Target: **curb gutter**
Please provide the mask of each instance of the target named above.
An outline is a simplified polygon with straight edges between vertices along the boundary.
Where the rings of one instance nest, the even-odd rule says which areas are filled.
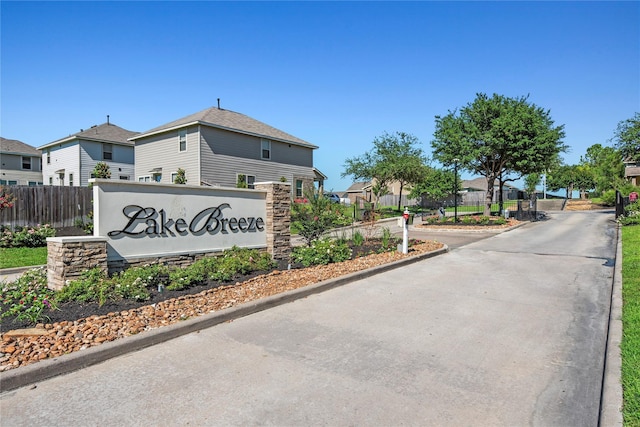
[[[131,352],[137,351],[187,334],[291,302],[347,284],[353,281],[362,279],[439,255],[448,252],[449,248],[445,245],[441,249],[378,266],[279,294],[246,303],[226,309],[130,336],[56,358],[48,359],[19,368],[0,373],[0,394],[57,376],[79,370]]]

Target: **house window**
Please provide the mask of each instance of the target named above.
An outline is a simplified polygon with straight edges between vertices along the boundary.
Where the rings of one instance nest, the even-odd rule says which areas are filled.
[[[49,185],[53,185],[53,178],[51,175],[49,178]]]
[[[245,188],[254,189],[255,177],[256,176],[251,175],[241,174],[237,174],[237,188]]]
[[[50,149],[48,149],[46,153],[46,163],[49,164],[51,163],[51,158]]]
[[[267,160],[268,160],[272,157],[270,155],[271,151],[271,142],[270,140],[262,139],[261,142],[261,158]]]
[[[113,150],[112,144],[105,144],[107,143],[103,144],[103,160],[111,160],[113,159],[112,148]]]
[[[139,182],[150,182],[150,176],[140,176],[138,179]]]
[[[296,187],[295,192],[296,190],[296,198],[302,198],[303,196],[303,181],[301,180],[296,180],[295,183],[296,183]]]
[[[69,186],[73,186],[73,173],[70,173],[69,176]]]
[[[31,170],[31,157],[22,156],[22,169],[27,170]]]
[[[7,183],[7,181],[2,179],[0,179],[0,185],[6,185]]]
[[[8,183],[8,185],[17,185],[17,181],[15,180],[9,180]]]
[[[173,172],[171,175],[171,182],[174,183],[175,183],[175,181],[178,175],[177,172]]]
[[[178,132],[179,140],[179,151],[186,151],[187,147],[187,137],[186,139],[187,134],[186,130],[181,130]]]
[[[152,181],[157,182],[161,182],[162,174],[160,173],[153,173],[152,176]]]

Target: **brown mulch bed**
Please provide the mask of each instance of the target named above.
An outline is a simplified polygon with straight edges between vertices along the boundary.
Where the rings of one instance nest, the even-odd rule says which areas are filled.
[[[414,242],[407,255],[397,252],[369,253],[376,250],[375,246],[363,246],[356,250],[353,260],[322,266],[276,270],[263,274],[237,278],[236,284],[211,282],[181,295],[173,295],[168,292],[156,293],[153,300],[142,303],[123,301],[115,302],[99,307],[95,304],[71,304],[60,307],[66,319],[38,325],[35,330],[3,332],[0,339],[0,371],[17,368],[41,360],[52,358],[167,325],[284,292],[405,258],[440,249],[444,244],[434,241]]]

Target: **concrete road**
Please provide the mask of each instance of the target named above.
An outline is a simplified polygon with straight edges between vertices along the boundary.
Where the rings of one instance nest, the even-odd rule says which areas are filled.
[[[9,426],[81,426],[272,425],[285,426],[332,425],[543,426],[597,426],[615,250],[615,229],[612,212],[552,213],[548,221],[533,224],[455,249],[447,254],[404,267],[161,344],[0,396],[1,424]]]

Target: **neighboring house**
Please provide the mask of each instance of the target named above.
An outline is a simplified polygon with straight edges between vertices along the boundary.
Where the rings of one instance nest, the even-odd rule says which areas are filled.
[[[352,203],[356,203],[357,199],[363,199],[367,202],[372,202],[371,182],[366,181],[364,182],[354,182],[346,191],[346,197],[348,197]]]
[[[143,182],[152,181],[172,184],[179,168],[186,171],[187,184],[253,188],[254,182],[275,181],[291,182],[293,197],[302,197],[305,190],[314,188],[314,183],[318,181],[320,192],[326,177],[313,167],[313,151],[317,146],[242,114],[217,107],[212,107],[147,131],[130,138],[135,144],[135,174],[137,180]]]
[[[625,178],[632,184],[636,186],[640,186],[640,161],[637,162],[629,159],[624,161],[625,167]]]
[[[471,180],[463,180],[461,183],[462,190],[460,192],[464,203],[470,203],[478,201],[483,202],[485,201],[485,194],[487,190],[487,181],[486,177],[481,177]],[[507,183],[503,184],[503,200],[517,200],[521,195],[521,190],[514,186]],[[494,188],[493,201],[496,202],[499,200],[499,182],[496,180],[494,184]]]
[[[111,174],[111,179],[134,180],[134,144],[127,140],[137,134],[108,122],[93,126],[88,129],[44,145],[38,148],[42,151],[42,172],[45,185],[66,186],[87,186],[97,162],[108,163]]]
[[[41,152],[29,145],[17,140],[7,139],[0,136],[0,185],[30,185],[28,186],[42,185],[43,181],[41,158]]]

